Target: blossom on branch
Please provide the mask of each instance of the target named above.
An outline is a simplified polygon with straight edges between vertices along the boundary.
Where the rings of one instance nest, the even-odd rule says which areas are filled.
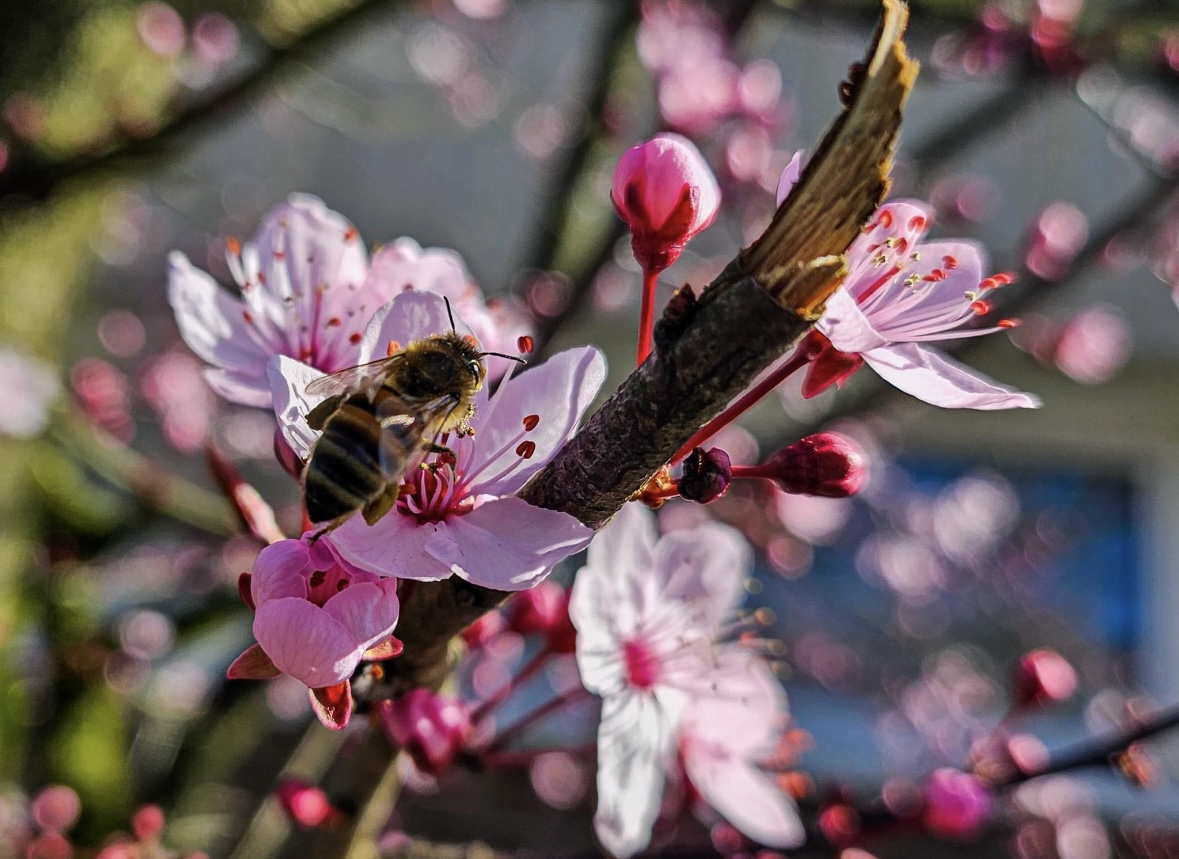
[[[455,455],[431,454],[425,468],[413,467],[406,473],[396,507],[371,527],[357,516],[323,538],[349,563],[380,575],[434,582],[457,575],[478,585],[501,590],[524,590],[542,579],[560,560],[586,547],[594,532],[568,514],[531,506],[515,494],[570,439],[605,378],[605,361],[597,349],[581,346],[558,354],[542,365],[503,379],[492,396],[482,389],[475,399],[476,412],[469,422],[475,434],[459,438],[439,438]],[[359,361],[364,362],[386,355],[389,344],[403,344],[452,330],[445,302],[435,295],[410,290],[394,299],[373,317],[364,336]],[[305,395],[306,385],[322,373],[280,355],[270,366],[276,413],[284,438],[298,456],[305,459],[318,434],[307,426],[306,415],[319,399]],[[471,333],[456,316],[459,334]]]
[[[1011,282],[1010,275],[983,276],[985,256],[976,244],[959,240],[921,243],[932,221],[932,209],[917,201],[897,201],[884,204],[847,252],[849,273],[840,288],[828,299],[823,316],[799,348],[810,363],[802,391],[807,398],[842,382],[865,363],[893,386],[928,403],[943,407],[989,410],[1039,407],[1040,401],[1032,395],[1004,387],[925,344],[931,342],[984,335],[1007,329],[1015,323],[1003,319],[994,327],[966,329],[961,326],[992,310],[985,292]],[[784,172],[778,190],[779,206],[786,200],[801,171],[798,154]]]
[[[227,675],[232,679],[264,679],[284,673],[309,686],[318,716],[330,727],[343,728],[350,714],[351,698],[348,682],[362,658],[383,658],[394,655],[401,648],[391,637],[399,616],[396,580],[356,569],[342,561],[325,540],[287,539],[262,549],[249,575],[248,594],[255,611],[253,629],[257,642],[232,664]]]
[[[448,297],[492,351],[505,351],[513,347],[516,337],[529,331],[526,321],[507,307],[487,304],[481,291],[471,280],[459,256],[451,250],[423,249],[411,239],[403,238],[377,250],[370,262],[356,227],[314,197],[297,193],[265,215],[252,243],[229,242],[227,261],[241,296],[235,296],[197,268],[179,251],[170,255],[168,293],[181,334],[188,346],[212,367],[206,370],[206,380],[224,399],[261,408],[271,405],[271,392],[266,373],[267,361],[281,354],[328,374],[359,363],[360,344],[371,315],[395,296],[412,289],[431,291]]]
[[[576,576],[569,612],[577,631],[577,661],[584,686],[604,699],[598,738],[598,807],[594,823],[599,840],[612,855],[627,858],[646,847],[659,810],[666,772],[682,751],[686,772],[702,795],[737,826],[750,826],[749,834],[771,847],[798,845],[804,835],[791,801],[757,764],[772,753],[786,698],[763,663],[739,643],[720,643],[726,620],[740,599],[751,560],[748,544],[736,529],[709,522],[690,532],[676,532],[657,539],[653,514],[636,504],[627,504],[590,546],[587,565]],[[739,725],[756,718],[760,724],[739,736],[709,723],[719,713],[731,714],[742,710]],[[741,812],[741,806],[758,812],[758,824]]]

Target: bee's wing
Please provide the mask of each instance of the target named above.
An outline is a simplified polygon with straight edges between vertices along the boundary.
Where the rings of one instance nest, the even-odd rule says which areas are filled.
[[[305,390],[308,395],[326,397],[344,393],[366,393],[370,395],[382,384],[389,372],[404,356],[403,352],[376,361],[348,368],[317,378],[309,383]]]
[[[421,399],[383,394],[374,405],[373,413],[381,427],[380,448],[380,465],[386,479],[390,482],[400,480],[417,456],[432,442],[460,400],[454,395],[450,394],[430,399]]]

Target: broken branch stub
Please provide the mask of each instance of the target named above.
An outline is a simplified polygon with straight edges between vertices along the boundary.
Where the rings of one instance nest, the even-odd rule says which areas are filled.
[[[844,254],[886,194],[904,103],[916,77],[917,64],[909,58],[902,40],[908,9],[898,0],[883,0],[884,14],[866,58],[846,92],[846,107],[823,138],[789,198],[781,205],[764,234],[736,257],[697,300],[688,287],[678,293],[656,328],[656,349],[577,434],[523,489],[520,496],[534,505],[569,513],[592,528],[600,528],[690,438],[811,328],[846,272]],[[375,692],[381,698],[419,686],[438,687],[448,673],[447,641],[511,594],[478,587],[454,577],[441,583],[418,583],[403,609],[397,633],[406,646],[402,656],[385,664],[386,678]]]

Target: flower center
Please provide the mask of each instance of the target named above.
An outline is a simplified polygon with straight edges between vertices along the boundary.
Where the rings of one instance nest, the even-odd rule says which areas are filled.
[[[660,669],[660,661],[647,642],[640,638],[626,641],[623,646],[623,653],[626,669],[627,679],[630,685],[638,689],[646,690],[652,688],[659,679]]]
[[[464,486],[451,461],[445,456],[418,469],[409,480],[402,484],[396,507],[399,513],[414,516],[420,523],[444,521],[448,516],[465,514],[474,508],[475,499],[464,491]]]

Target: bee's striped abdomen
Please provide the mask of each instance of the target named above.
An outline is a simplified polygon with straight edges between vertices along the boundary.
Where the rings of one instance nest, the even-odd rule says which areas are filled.
[[[365,397],[351,397],[326,422],[323,433],[312,450],[305,476],[305,502],[309,519],[315,523],[335,520],[354,512],[383,491],[386,482],[380,466],[381,429]]]

